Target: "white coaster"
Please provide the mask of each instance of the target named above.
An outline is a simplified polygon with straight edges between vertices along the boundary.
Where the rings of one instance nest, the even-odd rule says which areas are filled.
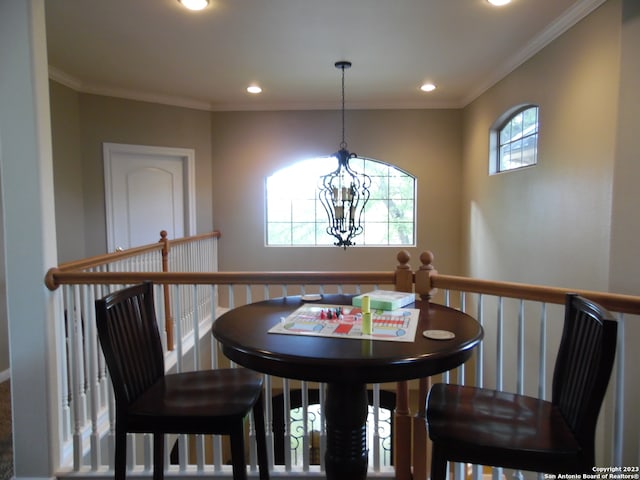
[[[322,296],[323,295],[317,294],[306,294],[301,296],[301,300],[304,301],[310,302],[317,301],[321,300]]]
[[[439,340],[447,340],[455,338],[455,334],[453,332],[444,330],[423,330],[423,336],[430,339]]]

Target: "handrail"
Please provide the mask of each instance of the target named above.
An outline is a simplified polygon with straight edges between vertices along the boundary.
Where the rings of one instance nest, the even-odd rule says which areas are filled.
[[[334,283],[357,284],[395,284],[396,272],[385,271],[371,272],[308,271],[228,272],[98,272],[64,271],[53,268],[46,274],[45,283],[50,290],[54,290],[63,284],[113,284],[117,285],[138,283],[147,280],[160,284],[223,284],[227,285],[236,284],[325,284]]]
[[[208,238],[220,238],[221,235],[219,231],[215,231],[172,240],[167,240],[167,232],[164,230],[160,232],[161,239],[157,242],[137,247],[130,248],[126,250],[108,253],[73,261],[63,263],[51,270],[64,271],[68,271],[91,268],[118,261],[138,255],[164,249],[167,243],[174,245],[191,242]]]
[[[536,285],[513,282],[497,281],[450,275],[440,275],[433,265],[434,255],[427,250],[420,255],[421,267],[415,272],[415,291],[425,298],[431,298],[437,289],[462,291],[472,293],[498,296],[558,304],[564,304],[566,293],[575,293],[590,299],[613,311],[623,313],[640,314],[640,296],[627,295],[580,289]]]
[[[199,240],[203,240],[209,238],[220,238],[221,234],[218,230],[210,232],[174,239],[169,242],[173,245],[176,245],[184,243],[187,243]],[[161,238],[164,232],[166,238],[166,231],[161,231]]]
[[[131,248],[126,250],[103,254],[83,259],[61,263],[58,267],[54,267],[55,270],[62,271],[70,271],[91,268],[129,258],[144,253],[148,253],[157,250],[161,250],[164,246],[160,243],[153,243],[147,245]]]
[[[147,280],[166,285],[173,284],[301,284],[314,285],[328,283],[397,284],[396,279],[399,270],[408,269],[409,256],[404,252],[399,252],[398,257],[399,264],[396,271],[351,272],[329,271],[277,271],[255,272],[85,272],[77,269],[105,263],[105,259],[112,260],[125,258],[134,254],[163,247],[161,243],[90,258],[82,261],[65,263],[59,267],[49,269],[44,282],[51,291],[63,284],[132,284]],[[535,285],[514,282],[496,281],[450,275],[439,274],[432,266],[433,254],[425,251],[420,257],[423,266],[411,277],[415,285],[415,291],[427,298],[431,297],[435,289],[447,289],[559,304],[563,304],[567,293],[576,293],[599,303],[606,308],[623,313],[640,314],[640,297],[636,296],[580,289]],[[192,237],[188,239],[200,238],[219,237],[219,231]],[[184,243],[187,239],[179,239],[170,243]]]
[[[436,288],[456,290],[491,295],[559,304],[564,304],[566,293],[575,293],[590,299],[611,310],[623,313],[640,314],[640,297],[636,296],[610,293],[588,290],[543,286],[500,281],[493,281],[449,275],[441,275],[436,273],[430,276],[432,288]]]

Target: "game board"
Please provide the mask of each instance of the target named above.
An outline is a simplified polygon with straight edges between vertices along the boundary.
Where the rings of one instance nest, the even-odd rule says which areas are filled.
[[[414,342],[419,316],[419,309],[401,309],[392,311],[372,310],[372,320],[373,326],[371,334],[363,334],[361,326],[362,313],[360,308],[348,305],[305,304],[269,330],[269,333],[297,335],[306,335],[353,339],[365,339],[410,342]]]

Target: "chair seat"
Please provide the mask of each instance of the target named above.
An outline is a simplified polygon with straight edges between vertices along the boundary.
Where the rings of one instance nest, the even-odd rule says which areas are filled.
[[[127,421],[130,431],[176,433],[213,433],[212,428],[220,433],[226,433],[232,424],[249,413],[261,394],[263,381],[261,375],[247,369],[235,368],[198,371],[166,375],[160,379],[130,405]],[[153,422],[157,418],[162,418],[162,422]]]
[[[452,453],[455,458],[455,451],[461,452],[467,462],[539,471],[541,459],[548,467],[548,471],[558,472],[579,470],[583,461],[581,447],[556,406],[549,402],[527,396],[481,388],[436,383],[431,389],[427,402],[427,419],[429,434],[432,440]]]

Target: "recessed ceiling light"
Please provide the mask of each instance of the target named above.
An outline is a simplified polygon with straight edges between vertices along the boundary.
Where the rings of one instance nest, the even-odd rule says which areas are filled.
[[[488,0],[489,3],[495,6],[502,6],[511,3],[511,0]]]
[[[178,0],[180,4],[181,4],[186,8],[188,9],[198,11],[196,10],[201,10],[207,7],[209,3],[209,0]]]
[[[249,85],[251,86],[247,87],[247,92],[254,94],[258,94],[262,92],[262,88],[257,85]]]
[[[435,85],[431,83],[424,83],[419,89],[425,92],[430,92],[436,89],[436,85]]]

